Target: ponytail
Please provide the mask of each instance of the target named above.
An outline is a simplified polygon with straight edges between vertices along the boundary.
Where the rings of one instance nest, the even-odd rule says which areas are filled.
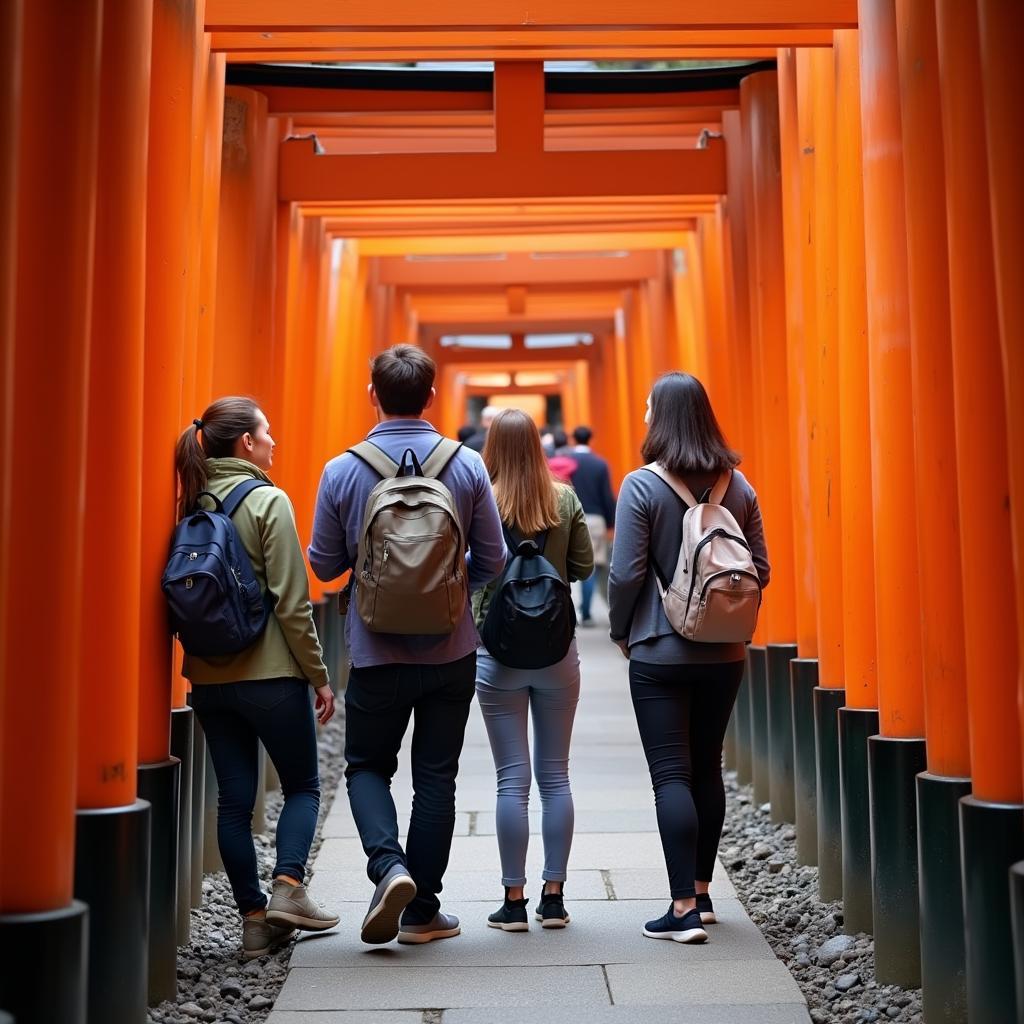
[[[206,409],[201,417],[183,431],[176,445],[175,460],[179,483],[178,518],[182,518],[195,506],[199,493],[206,488],[208,480],[207,459],[233,456],[237,440],[245,434],[255,432],[259,423],[259,405],[252,398],[232,396],[216,400]]]
[[[184,518],[194,507],[199,493],[205,489],[208,481],[206,462],[207,458],[199,441],[199,428],[193,424],[183,431],[176,445],[175,460],[179,483],[178,520]]]

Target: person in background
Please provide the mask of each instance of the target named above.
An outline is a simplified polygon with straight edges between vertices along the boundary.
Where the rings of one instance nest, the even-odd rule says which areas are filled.
[[[629,660],[629,679],[633,705],[655,793],[656,812],[672,897],[666,914],[645,924],[643,935],[686,943],[707,941],[703,925],[716,921],[709,890],[725,813],[722,761],[723,738],[743,673],[745,644],[689,641],[673,630],[662,605],[656,569],[670,579],[679,555],[685,506],[672,485],[652,470],[643,467],[626,475],[620,492],[610,575],[610,636]],[[728,473],[727,487],[721,500],[742,530],[762,587],[768,585],[770,573],[761,514],[754,490],[737,468],[741,457],[727,446],[702,383],[689,374],[674,371],[659,378],[649,397],[642,457],[684,484],[699,501]]]
[[[558,482],[571,485],[571,477],[577,466],[576,460],[568,453],[568,436],[562,427],[553,428],[551,435],[553,454],[548,456],[548,464],[552,474]]]
[[[566,453],[577,463],[570,478],[583,506],[594,550],[595,572],[591,577],[583,581],[580,612],[581,624],[585,626],[593,625],[592,602],[599,577],[607,601],[607,568],[609,561],[609,545],[610,535],[614,529],[616,501],[611,484],[608,462],[592,451],[590,445],[593,435],[591,428],[580,425],[573,430],[574,445]]]
[[[479,453],[483,451],[489,428],[495,417],[500,410],[494,406],[488,405],[482,410],[480,427],[463,442],[466,447]]]
[[[367,873],[375,888],[360,934],[365,943],[423,943],[460,934],[459,918],[441,911],[439,898],[455,825],[455,782],[476,680],[476,650],[479,640],[468,600],[452,632],[432,635],[373,632],[354,610],[345,619],[352,668],[345,694],[346,721],[345,772],[352,813],[368,860]],[[372,363],[369,397],[380,421],[366,438],[397,464],[411,451],[421,464],[444,439],[423,416],[434,400],[436,365],[419,348],[399,344],[379,354]],[[308,559],[318,578],[329,582],[356,565],[369,494],[383,477],[358,455],[347,451],[326,464],[319,487]],[[465,569],[470,591],[486,585],[505,568],[507,553],[490,479],[479,455],[461,446],[436,477],[453,498],[463,536],[469,540]],[[409,722],[414,721],[412,745],[413,807],[405,849],[399,842],[396,808],[390,787]],[[351,607],[358,608],[359,572]]]
[[[477,433],[477,427],[471,424],[465,424],[457,430],[457,439],[464,444]]]
[[[306,864],[316,825],[320,801],[316,731],[311,696],[315,694],[316,718],[325,725],[334,714],[334,700],[314,624],[306,572],[290,500],[281,488],[266,486],[254,489],[231,517],[264,595],[270,595],[274,608],[264,631],[252,645],[235,654],[206,658],[185,654],[182,672],[192,682],[192,704],[205,736],[218,781],[218,845],[243,923],[243,954],[246,960],[261,956],[289,938],[296,928],[319,932],[337,925],[339,918],[311,899],[304,886]],[[195,507],[200,492],[206,491],[223,501],[238,484],[254,479],[269,483],[275,445],[266,416],[251,398],[225,397],[214,402],[181,434],[176,451],[181,517]],[[261,741],[280,776],[285,801],[276,832],[277,857],[270,900],[261,888],[251,827],[259,777],[259,745]]]
[[[562,898],[574,825],[573,799],[568,774],[570,740],[580,689],[580,667],[575,638],[564,657],[553,665],[533,670],[504,666],[482,646],[477,651],[477,695],[489,736],[498,780],[496,826],[505,892],[504,904],[488,918],[488,926],[508,931],[527,931],[526,860],[529,835],[530,748],[528,738],[528,718],[533,722],[535,772],[541,798],[544,853],[543,885],[536,916],[544,928],[562,928],[570,922]],[[543,534],[543,554],[566,583],[589,576],[594,562],[581,504],[572,489],[551,479],[533,420],[519,409],[506,409],[496,417],[483,452],[502,520],[510,535],[532,540]],[[482,627],[495,588],[490,585],[474,597],[474,612],[478,628]]]

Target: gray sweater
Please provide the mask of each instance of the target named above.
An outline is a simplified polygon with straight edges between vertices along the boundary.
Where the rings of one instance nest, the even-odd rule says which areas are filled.
[[[685,505],[664,481],[648,470],[638,469],[625,476],[618,499],[615,534],[609,582],[610,632],[613,641],[628,640],[631,659],[657,664],[720,663],[743,660],[744,644],[716,644],[687,641],[673,630],[664,613],[651,560],[655,558],[663,577],[671,579],[678,558]],[[770,574],[761,515],[755,492],[742,473],[735,469],[722,503],[733,514],[750,547],[762,587],[767,586]],[[689,476],[686,481],[698,498],[712,480]]]

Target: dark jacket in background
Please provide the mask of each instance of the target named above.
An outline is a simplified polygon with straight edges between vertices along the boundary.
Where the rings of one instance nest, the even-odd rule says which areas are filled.
[[[587,515],[603,515],[609,529],[614,529],[615,521],[616,501],[611,487],[609,466],[607,462],[584,446],[579,446],[566,449],[566,454],[577,462],[576,468],[571,475],[571,482]]]

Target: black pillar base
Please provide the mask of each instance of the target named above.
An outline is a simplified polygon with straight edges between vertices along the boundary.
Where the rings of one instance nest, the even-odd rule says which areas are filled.
[[[191,925],[191,866],[192,844],[191,834],[192,820],[192,777],[194,757],[194,713],[192,707],[172,708],[171,719],[171,755],[180,761],[180,788],[178,818],[177,903],[177,945],[186,945],[190,941]]]
[[[75,896],[90,907],[89,922],[88,992],[88,1024],[142,1024],[147,1017],[151,811],[148,801],[138,800],[132,805],[98,809],[79,809],[76,814]]]
[[[190,853],[190,904],[193,909],[202,906],[203,858],[205,819],[205,800],[206,750],[205,737],[197,717],[193,719],[193,748],[192,755]]]
[[[848,934],[873,933],[873,908],[870,835],[870,809],[868,775],[868,738],[878,733],[879,719],[877,710],[844,707],[838,711],[838,732],[840,761],[842,861],[842,896],[844,908],[844,931]]]
[[[790,663],[790,677],[794,763],[794,789],[797,863],[814,866],[818,861],[817,836],[817,776],[815,742],[814,694],[818,681],[818,660],[795,658]]]
[[[1013,865],[1010,870],[1011,913],[1013,934],[1018,1020],[1024,1020],[1024,860]]]
[[[152,807],[152,834],[150,874],[150,924],[148,993],[150,1005],[176,998],[177,989],[176,970],[177,914],[178,810],[180,786],[180,762],[174,757],[164,762],[140,765],[138,770],[139,798],[148,800]]]
[[[917,776],[917,805],[922,998],[924,1019],[931,1024],[967,1024],[967,1009],[959,817],[959,801],[971,792],[971,779],[942,777],[925,772]]]
[[[48,912],[0,915],[0,1004],[21,1024],[87,1024],[88,907],[80,901],[74,899],[69,906]]]
[[[220,856],[217,829],[218,803],[219,796],[216,775],[207,744],[205,771],[203,872],[210,873],[223,870],[223,864]]]
[[[817,843],[819,896],[822,901],[835,901],[842,899],[842,848],[840,778],[838,741],[838,712],[845,702],[845,689],[816,687],[813,693],[815,739],[817,822]]]
[[[969,795],[960,800],[960,818],[966,959],[968,1014],[971,1024],[992,1024],[1013,1020],[1017,1007],[1011,916],[1008,897],[1008,874],[1014,863],[1024,857],[1024,807],[1018,804],[999,804],[986,802]]]
[[[755,799],[759,805],[770,801],[770,738],[768,720],[767,666],[767,651],[764,646],[749,645],[748,650],[748,666],[750,701],[752,749],[752,769]]]
[[[873,915],[877,981],[881,984],[895,984],[905,988],[915,988],[921,985],[917,843],[916,778],[926,767],[926,740],[917,738],[904,739],[875,735],[868,739],[868,758],[871,840]]]
[[[776,823],[795,822],[794,767],[794,752],[790,664],[798,653],[796,645],[784,644],[769,644],[766,649],[766,661],[769,735],[771,820]]]
[[[744,672],[733,713],[736,724],[736,764],[737,782],[742,785],[749,785],[752,781],[752,739],[751,702],[749,676],[750,672],[748,659]]]

